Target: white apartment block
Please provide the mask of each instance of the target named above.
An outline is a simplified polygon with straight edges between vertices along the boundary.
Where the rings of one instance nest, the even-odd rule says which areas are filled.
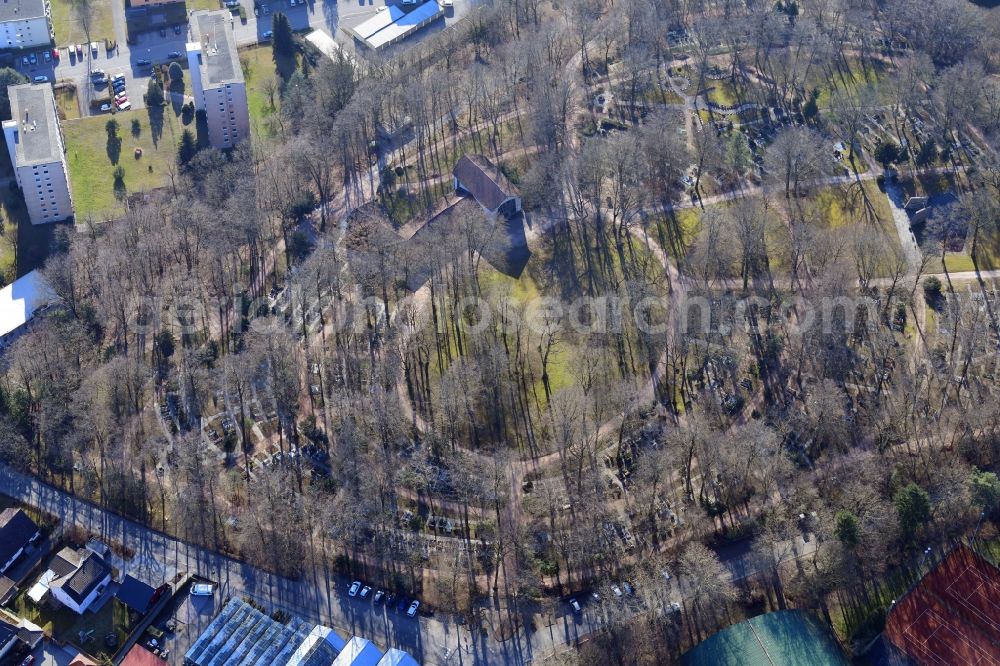
[[[30,219],[33,224],[45,224],[67,219],[74,214],[63,141],[52,85],[46,84],[25,84],[9,87],[9,94],[12,118],[2,125],[16,180],[22,191]]]
[[[246,87],[237,51],[232,14],[226,10],[195,11],[189,18],[194,41],[188,43],[186,48],[196,108],[205,111],[209,141],[212,146],[221,149],[229,149],[250,136],[250,126]]]
[[[51,45],[52,39],[50,16],[50,6],[48,0],[0,0],[0,49],[27,49]]]

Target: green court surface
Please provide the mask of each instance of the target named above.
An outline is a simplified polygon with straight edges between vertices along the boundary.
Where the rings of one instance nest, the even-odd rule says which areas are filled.
[[[849,663],[829,630],[808,614],[800,611],[786,610],[762,615],[729,627],[713,635],[685,654],[680,661],[685,666],[793,666],[805,664],[812,666],[845,666]]]

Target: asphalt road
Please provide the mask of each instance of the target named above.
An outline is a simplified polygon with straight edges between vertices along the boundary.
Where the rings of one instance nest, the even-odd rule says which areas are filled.
[[[175,572],[189,572],[218,582],[220,598],[249,596],[273,609],[280,609],[306,620],[331,626],[347,639],[354,634],[368,638],[383,648],[398,647],[407,651],[424,664],[523,664],[562,647],[591,632],[602,622],[600,609],[587,607],[581,617],[564,612],[551,626],[543,627],[527,636],[523,633],[500,643],[481,631],[473,632],[446,616],[410,618],[384,606],[373,606],[371,602],[348,597],[349,580],[332,572],[326,563],[307,563],[307,574],[301,580],[292,580],[257,569],[245,563],[181,541],[99,508],[40,481],[0,465],[0,492],[25,503],[51,513],[68,525],[77,525],[105,539],[118,542],[136,552],[136,561],[162,564],[162,574],[169,579]]]

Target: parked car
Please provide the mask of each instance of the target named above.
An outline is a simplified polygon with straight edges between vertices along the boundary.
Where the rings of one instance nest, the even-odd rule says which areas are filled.
[[[20,666],[32,666],[35,662],[35,658],[33,655],[29,655],[20,662]]]
[[[118,109],[121,111],[126,111],[130,109],[131,108],[131,104],[129,101],[125,100],[124,102],[120,103],[117,104]]]
[[[33,65],[37,64],[37,58],[36,54],[32,53],[30,54],[29,55],[29,61],[31,65]]]
[[[410,605],[407,611],[407,616],[412,618],[415,617],[419,608],[420,604],[419,600],[414,600]]]
[[[631,596],[634,592],[634,590],[630,583],[626,581],[621,582],[621,586],[625,594]]]
[[[182,32],[182,24],[178,24],[174,26],[174,34],[180,35]]]
[[[371,592],[371,587],[367,585],[365,585],[362,589],[360,593],[360,597],[365,600]]]
[[[58,49],[59,48],[53,48],[52,51],[52,57],[57,60],[60,58],[60,53]]]
[[[620,600],[624,597],[622,591],[618,585],[613,583],[611,586],[611,589],[616,598]]]
[[[124,82],[125,81],[125,77],[123,73],[119,72],[112,77],[112,81],[120,81]]]
[[[137,66],[149,66],[151,65],[151,61],[147,59],[139,59],[135,62]]]
[[[269,40],[272,38],[273,34],[272,30],[267,30],[262,33],[262,38],[265,40]]]
[[[362,585],[360,581],[354,581],[350,587],[348,594],[349,594],[349,597],[356,597]]]
[[[377,605],[381,602],[385,595],[382,590],[377,590],[373,598],[373,603]]]
[[[214,593],[214,587],[212,584],[204,583],[197,583],[192,585],[190,594],[193,596],[212,596]]]
[[[23,56],[22,60],[22,64],[27,67],[30,63],[28,56]]]
[[[578,614],[582,613],[582,609],[580,604],[576,598],[570,598],[568,602],[572,609],[574,613]]]
[[[38,75],[33,78],[33,82],[36,83],[44,83],[49,81],[48,77],[45,75]]]
[[[50,51],[47,50],[43,52],[43,59],[46,63],[51,62],[52,57]]]
[[[112,105],[107,103],[100,105],[100,111],[103,112],[110,112],[112,109]]]
[[[173,52],[168,53],[168,58],[171,59],[180,59],[181,57],[181,53],[176,51],[171,51]]]
[[[103,79],[105,76],[105,71],[98,69],[91,71],[91,78],[96,79]]]

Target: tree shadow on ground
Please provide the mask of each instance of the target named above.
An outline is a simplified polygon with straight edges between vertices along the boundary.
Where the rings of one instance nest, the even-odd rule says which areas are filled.
[[[276,71],[282,80],[287,83],[291,76],[296,70],[297,66],[297,62],[294,55],[287,56],[285,55],[280,55],[276,53],[274,59]]]
[[[164,124],[164,109],[161,105],[154,107],[148,107],[148,111],[151,137],[154,147],[158,147],[159,140],[162,137]]]
[[[180,115],[185,99],[185,85],[182,73],[177,75],[177,71],[180,67],[169,70],[168,72],[177,76],[171,76],[168,87],[170,102],[175,115]]]
[[[107,141],[106,142],[106,153],[112,165],[118,164],[121,152],[122,140],[118,133],[119,128],[119,124],[117,120],[111,119],[106,124]]]

